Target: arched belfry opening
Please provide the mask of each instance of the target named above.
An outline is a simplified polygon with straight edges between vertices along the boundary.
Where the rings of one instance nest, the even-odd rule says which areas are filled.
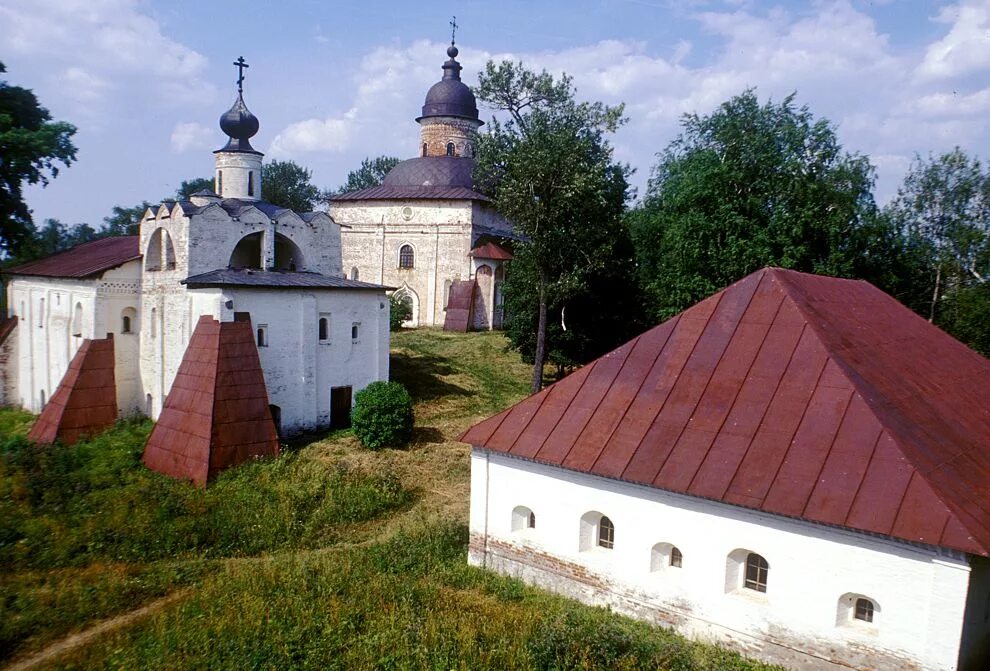
[[[168,232],[162,228],[158,228],[152,233],[144,256],[145,260],[145,269],[149,271],[172,270],[176,268],[176,258],[174,245]]]
[[[231,255],[228,263],[228,267],[233,268],[258,269],[262,269],[262,233],[258,232],[243,237],[236,245]]]
[[[275,240],[275,252],[274,269],[284,271],[301,271],[305,269],[305,261],[301,249],[289,238],[281,234],[276,233]]]

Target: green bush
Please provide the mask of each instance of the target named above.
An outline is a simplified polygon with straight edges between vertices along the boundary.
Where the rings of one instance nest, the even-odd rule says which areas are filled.
[[[411,438],[413,423],[413,401],[406,389],[400,383],[376,381],[370,384],[355,395],[355,406],[352,412],[352,426],[355,434],[365,448],[380,449],[386,447],[401,447]]]
[[[403,322],[412,318],[412,301],[408,295],[397,293],[393,293],[390,299],[390,331],[397,331],[401,329]]]

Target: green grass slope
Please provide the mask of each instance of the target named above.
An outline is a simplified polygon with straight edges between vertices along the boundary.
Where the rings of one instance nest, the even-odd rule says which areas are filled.
[[[131,622],[49,661],[50,668],[143,669],[668,669],[681,671],[771,668],[718,648],[689,642],[669,632],[542,592],[466,564],[470,450],[455,439],[468,426],[525,396],[529,371],[507,348],[500,333],[454,334],[423,330],[393,335],[392,378],[406,385],[416,402],[416,429],[409,449],[368,452],[347,431],[299,442],[278,459],[256,461],[228,472],[204,491],[146,471],[139,460],[150,422],[129,422],[72,448],[36,448],[23,441],[31,416],[0,409],[0,662],[22,658],[63,636],[171,593],[180,596],[148,617]]]

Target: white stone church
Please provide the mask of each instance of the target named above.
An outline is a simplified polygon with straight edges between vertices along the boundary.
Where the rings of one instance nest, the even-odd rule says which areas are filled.
[[[215,153],[215,192],[202,191],[181,202],[166,202],[144,214],[138,236],[102,239],[7,271],[11,318],[5,326],[2,347],[4,394],[0,401],[40,413],[56,405],[46,438],[71,440],[111,419],[141,413],[158,420],[155,432],[178,431],[157,442],[185,445],[196,434],[210,444],[195,459],[180,446],[164,470],[205,482],[203,463],[208,462],[208,475],[224,465],[206,454],[222,443],[230,449],[224,463],[279,449],[273,436],[348,424],[353,394],[374,380],[388,380],[389,308],[385,285],[346,279],[341,260],[341,226],[324,212],[297,213],[263,201],[262,156],[249,142],[259,129],[258,119],[246,108],[241,91],[219,123],[229,142]],[[100,352],[86,344],[110,341]],[[238,369],[258,370],[264,375],[238,374]],[[231,351],[243,358],[225,362]]]
[[[429,89],[418,122],[420,126],[421,155],[398,164],[387,175],[382,185],[336,196],[330,202],[330,215],[342,227],[343,265],[350,278],[394,286],[412,308],[411,326],[445,326],[463,330],[500,328],[502,321],[501,285],[511,253],[504,245],[515,237],[509,224],[495,212],[488,198],[474,190],[472,179],[476,133],[481,123],[474,94],[460,79],[461,65],[455,60],[459,50],[451,43],[441,79]],[[460,324],[452,324],[446,313],[452,290],[463,299]]]

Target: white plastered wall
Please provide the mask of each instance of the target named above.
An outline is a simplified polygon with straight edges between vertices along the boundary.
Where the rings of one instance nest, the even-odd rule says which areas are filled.
[[[668,624],[691,636],[719,640],[750,654],[808,669],[870,668],[874,669],[956,669],[970,573],[966,556],[786,518],[476,450],[472,454],[470,561],[591,603],[609,605],[622,612]],[[738,549],[762,554],[770,568],[766,594],[742,588],[727,590],[728,557]],[[581,516],[591,510],[607,515],[615,525],[615,549],[579,550]],[[840,597],[846,594],[864,595],[878,604],[874,625],[838,618]],[[673,543],[683,553],[683,567],[651,571],[651,551],[655,543]],[[537,528],[512,532],[512,510],[519,505],[535,511]]]
[[[471,279],[473,270],[468,252],[477,233],[475,226],[482,225],[508,230],[508,226],[490,209],[468,200],[380,200],[376,201],[331,201],[331,215],[336,222],[345,226],[341,234],[343,270],[350,277],[351,268],[358,268],[360,280],[395,287],[405,287],[416,295],[419,311],[413,322],[420,326],[443,326],[445,313],[444,282]],[[399,269],[399,250],[403,244],[411,244],[415,253],[414,269]]]
[[[120,329],[119,314],[126,307],[137,307],[139,303],[139,261],[133,261],[105,272],[97,279],[48,278],[23,276],[13,277],[8,286],[8,299],[11,311],[20,320],[12,337],[17,338],[17,377],[12,402],[33,412],[41,412],[43,392],[46,403],[58,386],[73,357],[85,339],[104,338],[110,333],[114,333],[118,395],[118,410],[124,415],[133,410],[138,374],[138,357],[136,341],[133,346],[119,335]]]

